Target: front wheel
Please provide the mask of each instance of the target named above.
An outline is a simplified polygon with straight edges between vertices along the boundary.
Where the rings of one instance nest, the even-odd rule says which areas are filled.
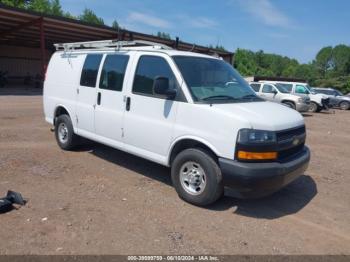
[[[348,110],[350,107],[350,103],[346,101],[342,101],[344,102],[341,102],[339,106],[340,106],[340,109],[344,110]]]
[[[309,106],[309,110],[308,111],[313,113],[318,112],[319,108],[319,107],[315,102],[311,102]]]
[[[74,131],[72,123],[70,117],[67,115],[61,115],[56,119],[55,124],[55,135],[57,143],[60,147],[61,149],[66,150],[71,150],[77,145],[79,137],[74,133]]]
[[[204,150],[195,148],[193,149],[187,149],[178,154],[174,160],[171,169],[171,175],[173,184],[180,198],[190,203],[200,206],[208,205],[219,199],[223,193],[223,188],[221,171],[216,161]]]

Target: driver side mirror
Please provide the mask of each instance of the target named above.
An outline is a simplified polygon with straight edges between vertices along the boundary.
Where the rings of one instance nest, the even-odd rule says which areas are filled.
[[[159,95],[164,96],[169,99],[173,99],[176,97],[177,91],[176,89],[170,89],[169,86],[169,79],[165,77],[159,76],[154,79],[153,88],[153,93]]]

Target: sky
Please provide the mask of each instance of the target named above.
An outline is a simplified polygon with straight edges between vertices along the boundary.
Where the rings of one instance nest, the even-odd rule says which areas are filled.
[[[70,0],[61,0],[62,8],[74,15],[80,15],[84,8],[90,8],[100,17],[104,19],[105,24],[110,25],[114,19],[118,21],[119,25],[129,30],[151,34],[155,34],[159,31],[169,33],[172,38],[179,37],[181,41],[205,45],[221,45],[230,51],[234,51],[238,48],[249,49],[255,51],[262,50],[267,53],[274,53],[295,58],[302,63],[311,62],[322,47],[340,44],[350,45],[350,0],[202,0]]]

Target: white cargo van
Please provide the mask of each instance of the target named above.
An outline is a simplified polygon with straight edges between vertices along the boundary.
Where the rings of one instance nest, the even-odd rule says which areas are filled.
[[[107,41],[64,44],[58,44],[48,66],[44,88],[44,108],[46,120],[54,126],[57,143],[63,150],[70,150],[76,146],[79,136],[90,139],[170,167],[172,182],[179,196],[188,202],[198,205],[206,205],[214,202],[222,195],[225,186],[233,188],[243,196],[261,196],[278,190],[300,176],[307,168],[311,155],[305,144],[306,135],[303,117],[296,111],[278,104],[262,100],[231,66],[221,59],[197,53],[178,51],[159,44],[139,41],[121,42],[111,40]]]

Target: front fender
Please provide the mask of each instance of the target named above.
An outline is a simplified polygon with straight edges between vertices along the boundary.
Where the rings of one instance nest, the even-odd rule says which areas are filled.
[[[184,135],[176,138],[171,144],[169,148],[168,153],[167,163],[169,163],[170,159],[171,153],[177,143],[183,140],[187,140],[188,139],[196,141],[203,144],[213,151],[218,157],[220,155],[219,152],[215,146],[214,146],[209,142],[205,139],[197,136],[189,135]]]

